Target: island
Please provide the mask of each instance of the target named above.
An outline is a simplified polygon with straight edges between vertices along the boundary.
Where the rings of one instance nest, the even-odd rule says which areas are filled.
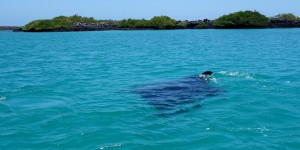
[[[256,11],[240,11],[221,16],[214,20],[205,19],[201,20],[190,21],[186,20],[176,20],[171,18],[167,16],[156,16],[149,20],[143,19],[136,19],[110,20],[97,20],[92,17],[83,17],[78,15],[68,16],[59,16],[52,19],[36,20],[33,21],[20,28],[14,30],[14,31],[33,32],[53,32],[76,31],[90,31],[113,30],[159,30],[182,29],[241,29],[264,28],[291,28],[300,27],[300,18],[290,13],[280,14],[273,17],[268,17]]]

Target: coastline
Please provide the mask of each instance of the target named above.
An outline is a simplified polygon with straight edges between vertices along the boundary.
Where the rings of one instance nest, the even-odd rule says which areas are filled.
[[[300,28],[300,18],[290,13],[284,14],[279,14],[273,17],[268,17],[256,11],[240,11],[225,15],[213,20],[206,19],[200,20],[176,20],[171,18],[167,16],[155,16],[149,20],[141,19],[137,19],[109,20],[97,20],[92,17],[83,17],[78,15],[68,16],[61,16],[55,17],[51,19],[35,20],[30,22],[22,27],[7,26],[3,26],[2,28],[12,30],[15,32],[54,32],[89,31],[95,31],[118,30],[170,30],[193,29],[255,29],[278,28]]]
[[[91,27],[77,27],[65,28],[49,30],[30,31],[26,31],[22,30],[22,27],[16,26],[0,26],[0,31],[9,30],[9,31],[18,32],[72,32],[91,31],[133,31],[152,30],[198,30],[213,29],[220,30],[229,29],[233,30],[240,29],[283,29],[300,28],[300,27],[290,26],[280,26],[270,25],[270,26],[263,28],[216,28],[212,27],[208,28],[177,28],[163,29],[145,28],[120,28],[116,27],[112,28],[105,28],[97,27],[99,28]]]
[[[72,32],[91,31],[129,31],[133,31],[152,30],[191,30],[199,30],[212,29],[221,30],[228,29],[232,30],[241,29],[285,29],[296,28],[300,28],[300,27],[296,27],[292,26],[291,27],[281,26],[268,26],[270,27],[260,28],[213,28],[215,27],[209,28],[177,28],[163,29],[145,28],[106,28],[101,28],[85,27],[67,28],[56,29],[50,30],[41,30],[35,31],[37,30],[31,31],[23,31],[22,28],[18,27],[19,28],[7,28],[4,30],[11,30],[14,32]]]
[[[102,23],[99,25],[91,23],[74,23],[77,24],[70,27],[64,28],[49,29],[35,30],[23,30],[22,27],[16,27],[4,28],[7,30],[12,30],[15,32],[67,32],[88,31],[99,31],[120,30],[177,30],[188,29],[192,30],[197,29],[221,29],[219,30],[226,29],[263,29],[284,28],[300,28],[300,23],[292,23],[288,20],[284,21],[270,21],[268,25],[265,27],[243,27],[221,28],[213,26],[213,20],[209,20],[209,22],[208,26],[204,27],[197,27],[197,24],[201,23],[205,23],[204,22],[203,20],[200,20],[196,21],[184,21],[187,22],[188,26],[184,27],[180,26],[176,26],[168,28],[161,29],[153,28],[154,27],[142,28],[131,27],[123,28],[117,26],[119,25],[115,24],[107,23]],[[177,24],[181,22],[183,21],[177,21]]]

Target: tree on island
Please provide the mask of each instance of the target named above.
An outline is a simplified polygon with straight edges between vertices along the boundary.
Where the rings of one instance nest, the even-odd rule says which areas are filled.
[[[141,29],[145,29],[149,28],[156,29],[171,29],[175,27],[176,25],[176,20],[169,18],[171,17],[165,16],[156,16],[151,19],[152,20],[147,20],[143,19],[141,20],[137,19],[133,19],[129,18],[130,19],[124,19],[120,21],[118,27],[121,28],[126,28]]]
[[[175,27],[176,25],[176,20],[173,19],[167,16],[156,16],[154,17],[150,20],[150,22],[151,26],[156,29],[171,29]]]
[[[121,28],[149,28],[150,26],[150,21],[148,20],[143,19],[141,20],[137,19],[133,19],[129,18],[130,19],[124,19],[120,21],[119,22],[118,27]]]
[[[240,11],[238,12],[233,13],[226,15],[224,15],[214,21],[214,26],[217,28],[263,28],[267,27],[269,20],[266,16],[263,15],[256,11]]]
[[[284,14],[279,14],[271,18],[271,19],[278,20],[293,21],[300,21],[300,18],[291,13],[282,13]]]

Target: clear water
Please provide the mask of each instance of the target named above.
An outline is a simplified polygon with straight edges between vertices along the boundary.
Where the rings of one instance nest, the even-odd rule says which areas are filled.
[[[258,29],[256,30],[186,30],[164,31],[113,31],[91,32],[47,33],[16,33],[8,31],[0,31],[0,149],[141,149],[145,150],[164,149],[300,149],[300,29]],[[142,99],[139,95],[129,92],[132,87],[175,80],[188,76],[200,73],[206,70],[215,71],[212,85],[227,90],[223,94],[196,101],[203,106],[181,114],[165,117],[157,116],[157,110]]]

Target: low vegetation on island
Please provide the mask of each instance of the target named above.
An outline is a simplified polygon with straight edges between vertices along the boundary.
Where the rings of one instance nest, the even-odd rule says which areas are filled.
[[[263,28],[267,27],[269,20],[270,19],[263,15],[258,12],[246,11],[238,11],[240,12],[230,13],[232,14],[222,16],[214,21],[214,26],[217,28]]]
[[[22,29],[22,30],[27,31],[42,31],[47,30],[45,31],[59,29],[64,29],[69,28],[73,26],[77,23],[93,23],[98,21],[93,18],[83,17],[76,15],[68,17],[64,16],[62,16],[56,17],[52,19],[38,20],[33,21],[25,25]]]
[[[142,20],[134,19],[125,19],[120,21],[118,25],[119,28],[141,28],[148,29],[146,28],[159,29],[170,29],[175,28],[176,24],[176,20],[173,19],[167,16],[155,16],[150,20],[140,19]]]
[[[19,31],[32,32],[38,32],[61,31],[86,31],[109,30],[134,30],[151,29],[155,30],[174,29],[224,29],[247,28],[279,28],[296,27],[300,27],[300,18],[290,13],[286,14],[279,14],[273,17],[269,18],[262,14],[256,11],[240,11],[221,16],[215,20],[203,19],[205,20],[187,21],[189,20],[177,21],[167,16],[156,16],[149,20],[143,19],[124,19],[119,21],[109,20],[97,20],[91,17],[83,17],[78,15],[70,16],[71,17],[62,16],[56,17],[52,19],[38,20],[33,21],[27,24],[23,27],[19,29]]]

